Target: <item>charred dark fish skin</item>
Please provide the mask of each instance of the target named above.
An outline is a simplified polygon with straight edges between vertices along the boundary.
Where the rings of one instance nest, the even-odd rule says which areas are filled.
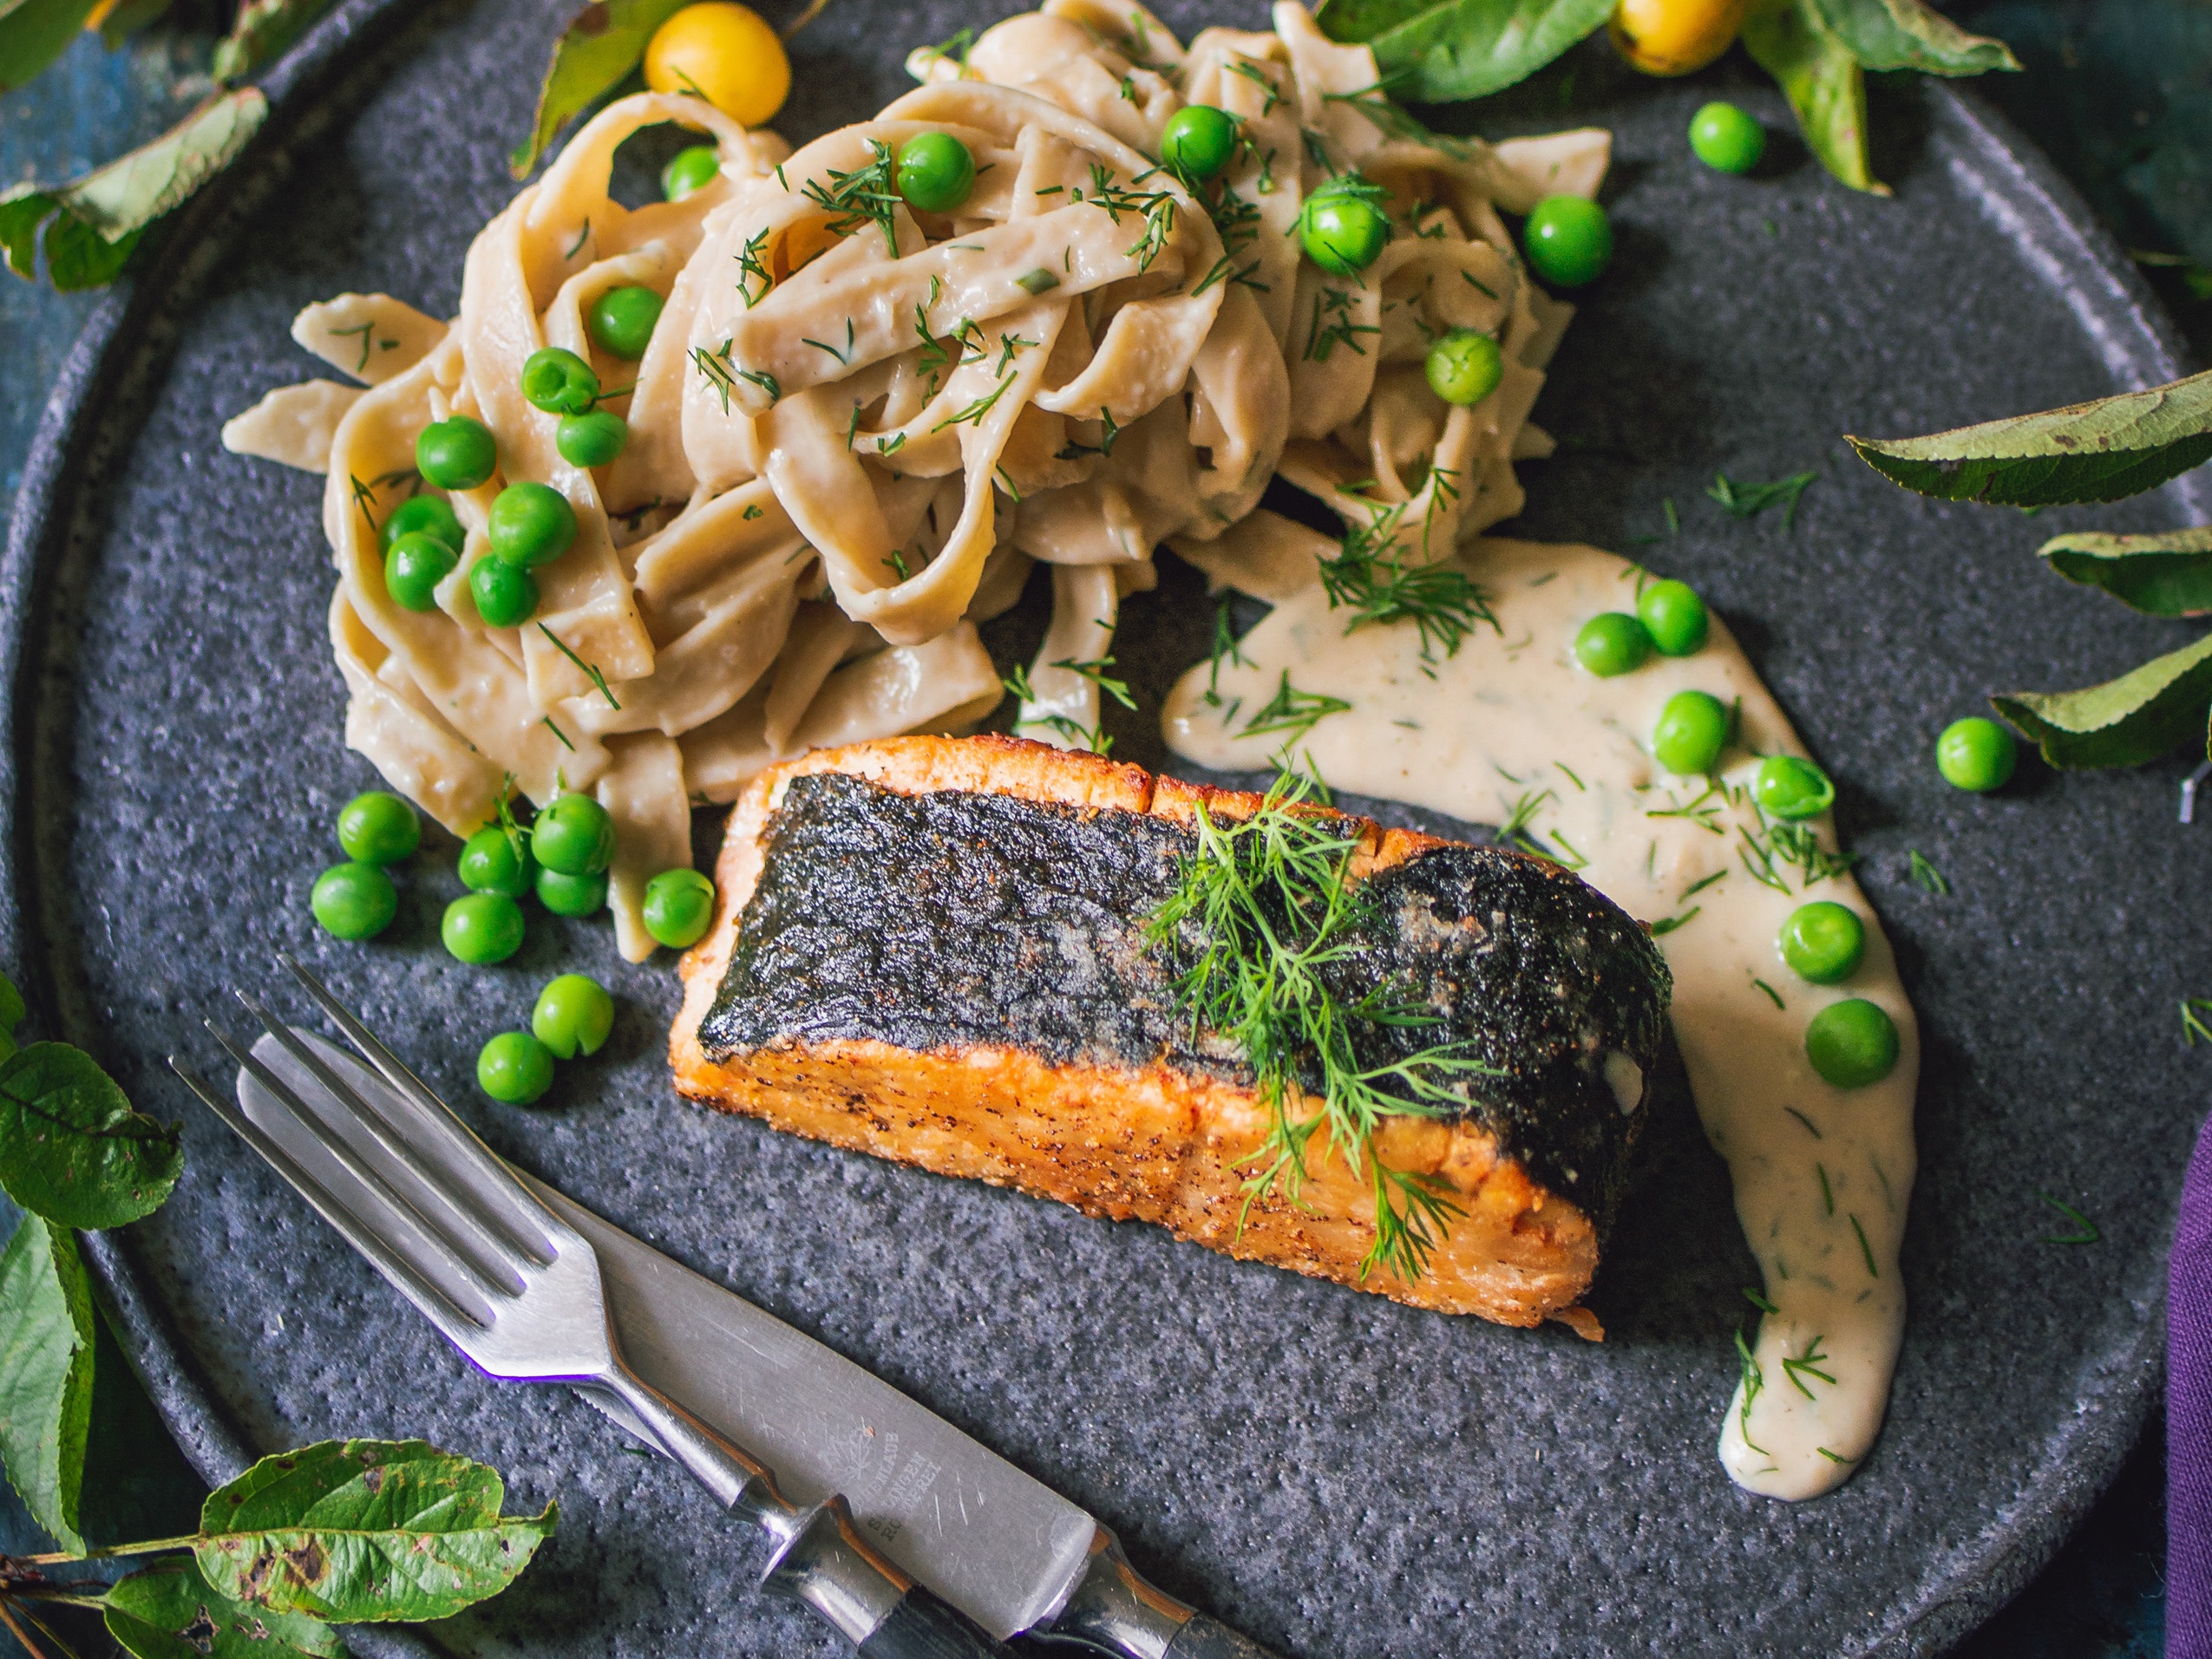
[[[717,1064],[750,1051],[864,1038],[920,1053],[981,1047],[1024,1049],[1055,1065],[1170,1066],[1249,1086],[1253,1080],[1232,1044],[1176,1013],[1172,964],[1145,944],[1142,924],[1174,888],[1177,860],[1195,847],[1188,830],[1149,814],[949,790],[906,795],[838,772],[793,778],[762,835],[762,867],[699,1041]],[[1445,1044],[1495,1070],[1471,1080],[1468,1103],[1443,1120],[1479,1124],[1537,1179],[1606,1225],[1616,1205],[1644,1114],[1639,1101],[1624,1107],[1605,1074],[1608,1054],[1623,1052],[1648,1076],[1660,1057],[1672,979],[1645,930],[1604,898],[1554,865],[1490,848],[1435,846],[1377,872],[1363,885],[1371,906],[1332,988],[1353,1002],[1377,986],[1441,1016],[1436,1023],[1364,1026],[1354,1044],[1363,1064],[1382,1064]]]

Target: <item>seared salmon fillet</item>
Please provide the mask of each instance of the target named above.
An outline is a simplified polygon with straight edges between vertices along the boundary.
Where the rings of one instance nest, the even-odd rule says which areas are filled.
[[[762,773],[734,807],[718,865],[715,925],[682,963],[687,993],[671,1042],[676,1085],[688,1096],[848,1148],[1058,1199],[1094,1215],[1155,1222],[1208,1247],[1435,1309],[1525,1326],[1554,1316],[1595,1335],[1595,1321],[1576,1304],[1590,1282],[1646,1110],[1647,1083],[1660,1055],[1672,981],[1646,931],[1593,889],[1550,862],[1345,819],[1373,923],[1354,960],[1440,1016],[1434,1024],[1371,1027],[1359,1057],[1377,1065],[1444,1043],[1484,1063],[1456,1116],[1386,1119],[1373,1146],[1388,1167],[1427,1176],[1458,1211],[1417,1281],[1360,1270],[1376,1235],[1371,1184],[1315,1135],[1296,1203],[1277,1190],[1245,1209],[1244,1183],[1267,1136],[1271,1111],[1239,1048],[1176,1011],[1173,969],[1144,943],[1143,923],[1171,890],[1201,806],[1218,822],[1252,814],[1260,798],[1188,785],[1095,755],[985,736],[896,739],[821,751]]]

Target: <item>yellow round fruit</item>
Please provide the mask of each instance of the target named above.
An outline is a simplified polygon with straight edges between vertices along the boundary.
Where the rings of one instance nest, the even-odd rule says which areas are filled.
[[[1665,76],[1685,75],[1707,65],[1724,54],[1735,39],[1748,7],[1748,0],[1620,0],[1607,27],[1614,45],[1631,65],[1644,73]]]
[[[706,0],[676,11],[654,32],[645,54],[644,72],[648,87],[661,94],[698,94],[745,127],[762,127],[775,116],[789,95],[791,75],[788,57],[776,31],[755,11],[732,0]]]

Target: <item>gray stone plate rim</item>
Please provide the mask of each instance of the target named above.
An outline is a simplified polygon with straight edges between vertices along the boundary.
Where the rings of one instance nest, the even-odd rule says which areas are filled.
[[[128,1037],[107,1035],[63,941],[50,937],[29,880],[67,869],[61,816],[37,810],[49,794],[66,794],[68,782],[31,768],[72,685],[37,634],[38,624],[73,613],[82,561],[105,528],[101,484],[125,463],[141,433],[142,396],[158,386],[210,273],[255,211],[290,174],[297,154],[353,117],[396,36],[428,8],[423,0],[347,0],[265,78],[272,116],[240,164],[180,213],[152,248],[142,271],[103,302],[77,342],[48,406],[23,475],[0,574],[0,713],[10,739],[0,750],[0,959],[20,964],[42,1028],[108,1051]],[[2066,300],[2092,351],[2117,378],[2143,384],[2180,372],[2176,337],[2127,263],[2051,167],[1970,91],[1932,83],[1921,91],[1928,117],[1956,145],[1952,170]],[[2163,1308],[2152,1291],[2127,1338],[2100,1356],[2110,1389],[2078,1401],[2080,1421],[1947,1579],[1917,1586],[1909,1605],[1892,1603],[1872,1632],[1837,1651],[1939,1652],[2012,1593],[2040,1564],[2117,1467],[2138,1430],[2162,1372]],[[87,1238],[104,1303],[152,1395],[199,1472],[212,1482],[234,1475],[261,1452],[240,1427],[236,1405],[213,1385],[154,1289],[140,1232]],[[426,1654],[442,1649],[407,1632],[362,1630],[351,1641],[362,1653]],[[1240,1614],[1227,1584],[1179,1583],[1227,1617]],[[2195,478],[2168,492],[2170,510],[2202,514],[2201,492]],[[2162,1242],[2169,1224],[2171,1179],[2161,1172],[2151,1233]],[[1128,1501],[1141,1514],[1142,1486]]]

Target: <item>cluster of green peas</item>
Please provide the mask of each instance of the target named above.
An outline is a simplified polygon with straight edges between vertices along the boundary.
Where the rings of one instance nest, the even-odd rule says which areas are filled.
[[[564,793],[538,813],[527,830],[503,823],[488,824],[465,841],[457,865],[468,893],[448,904],[441,922],[441,942],[455,959],[475,965],[504,962],[522,946],[527,927],[519,900],[533,892],[549,912],[586,918],[605,908],[616,839],[611,814],[590,795]],[[396,916],[397,895],[387,867],[410,857],[421,845],[421,821],[413,806],[396,794],[374,790],[354,798],[337,814],[337,836],[349,860],[323,872],[311,891],[311,907],[320,925],[338,938],[363,941],[383,932]],[[594,1053],[612,1025],[612,1009],[605,992],[586,976],[568,974],[552,982],[540,998],[532,1034],[506,1033],[491,1040],[480,1056],[479,1081],[494,1098],[518,1104],[534,1101],[550,1086],[552,1057]],[[711,923],[715,890],[707,878],[688,866],[661,872],[648,882],[642,907],[645,930],[660,944],[684,950],[703,937]]]
[[[564,494],[544,483],[524,481],[501,488],[489,511],[487,537],[493,557],[477,560],[468,572],[468,586],[481,618],[491,626],[519,626],[537,612],[540,595],[533,571],[565,553],[578,532],[574,510]],[[555,448],[569,464],[587,469],[609,465],[627,447],[628,427],[623,417],[597,406],[607,397],[592,365],[565,348],[547,347],[531,354],[520,374],[520,389],[534,408],[560,416]],[[461,526],[449,502],[441,496],[416,496],[396,509],[379,530],[387,591],[396,604],[420,613],[436,608],[435,591],[455,567],[464,546]],[[495,439],[485,423],[462,414],[426,426],[416,441],[416,469],[426,482],[442,491],[470,491],[487,482],[498,468]],[[592,340],[612,356],[633,362],[644,356],[664,303],[651,288],[633,285],[608,290],[592,303],[586,319]]]

